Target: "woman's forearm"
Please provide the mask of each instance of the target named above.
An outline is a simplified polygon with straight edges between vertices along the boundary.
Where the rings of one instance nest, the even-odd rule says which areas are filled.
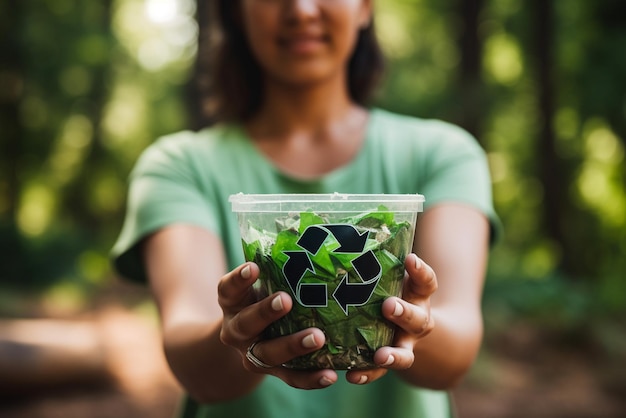
[[[415,361],[410,369],[399,372],[402,377],[410,384],[426,388],[443,390],[453,388],[462,378],[474,362],[480,348],[483,333],[482,318],[479,311],[472,314],[458,310],[432,307],[431,314],[434,318],[435,324],[433,331],[417,343],[414,349]]]
[[[400,373],[411,384],[434,389],[449,389],[458,383],[471,367],[479,351],[483,336],[483,321],[481,307],[482,292],[488,257],[489,241],[489,223],[483,214],[468,206],[456,204],[441,204],[430,208],[422,216],[416,232],[416,245],[415,252],[432,267],[437,276],[438,288],[431,299],[431,315],[434,319],[434,327],[430,333],[416,343],[414,347],[415,360],[411,368]]]
[[[205,403],[223,401],[241,396],[256,387],[263,377],[244,370],[240,353],[220,342],[223,313],[218,303],[217,288],[219,279],[226,271],[226,262],[221,243],[218,237],[203,229],[188,225],[172,225],[151,235],[144,243],[144,255],[151,288],[161,317],[164,352],[172,371],[187,392],[198,401]]]
[[[209,325],[202,321],[188,321],[168,325],[163,331],[164,351],[171,369],[190,396],[202,403],[209,403],[225,401],[244,395],[256,387],[263,380],[263,375],[248,372],[242,366],[242,360],[240,354],[233,349],[222,344],[219,338],[221,325],[217,323]]]

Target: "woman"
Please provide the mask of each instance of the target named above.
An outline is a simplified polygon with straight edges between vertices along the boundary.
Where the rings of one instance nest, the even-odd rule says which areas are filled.
[[[149,282],[161,315],[164,350],[173,372],[189,395],[180,414],[186,417],[347,417],[452,416],[447,389],[455,385],[471,365],[479,349],[482,333],[480,302],[492,224],[497,220],[492,208],[489,175],[483,152],[471,136],[449,124],[406,117],[365,106],[380,73],[382,62],[373,32],[371,0],[223,0],[215,2],[220,33],[214,64],[211,109],[216,125],[198,132],[183,132],[160,139],[143,153],[132,174],[126,223],[113,252],[116,267],[123,276]],[[228,195],[236,193],[420,193],[426,196],[425,210],[418,223],[413,252],[405,261],[406,275],[402,298],[387,298],[382,307],[383,315],[398,326],[393,346],[380,348],[375,355],[376,369],[339,372],[333,370],[297,371],[279,366],[289,360],[318,349],[325,343],[323,331],[313,328],[273,340],[259,341],[264,328],[290,311],[294,301],[283,291],[256,302],[251,286],[258,276],[258,265],[244,262],[236,219],[230,212]]]

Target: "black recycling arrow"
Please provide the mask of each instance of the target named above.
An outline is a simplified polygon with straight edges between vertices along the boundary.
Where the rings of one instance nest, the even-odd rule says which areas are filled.
[[[297,242],[297,245],[314,255],[318,252],[329,233],[328,230],[325,229],[316,225],[312,225],[307,228]]]
[[[301,280],[307,270],[314,273],[314,268],[312,263],[307,254],[307,253],[299,251],[284,251],[283,253],[289,257],[283,267],[283,274],[287,281],[291,290],[298,300],[299,298],[297,290]]]
[[[316,275],[310,256],[315,256],[323,245],[329,234],[332,234],[340,246],[332,251],[338,253],[352,253],[359,254],[364,250],[368,235],[367,231],[360,233],[355,226],[347,224],[326,224],[308,226],[296,243],[302,250],[282,251],[288,258],[283,267],[283,274],[297,302],[306,307],[326,307],[328,302],[327,287],[326,283],[300,283],[308,270]],[[347,273],[343,278],[332,295],[347,316],[349,306],[362,306],[370,299],[377,284],[382,274],[382,267],[371,249],[352,260],[352,265],[356,273],[362,281],[361,283],[349,283]]]
[[[369,250],[353,260],[352,259],[352,264],[358,274],[364,282],[368,282],[380,276],[382,272],[382,268],[380,264],[373,251]]]
[[[300,283],[307,270],[315,274],[314,267],[307,253],[299,251],[283,251],[289,258],[283,267],[283,274],[286,279],[293,294],[298,302],[305,307],[323,307],[327,306],[327,285],[318,283]]]
[[[340,244],[340,247],[334,250],[333,252],[348,253],[359,253],[364,250],[368,235],[367,231],[360,233],[353,225],[345,224],[335,224],[331,225],[325,225],[325,228],[331,232]]]
[[[353,260],[352,264],[359,277],[364,281],[361,283],[348,283],[348,274],[345,274],[332,296],[340,306],[346,315],[348,315],[348,306],[360,306],[365,304],[371,297],[382,275],[382,267],[373,252],[370,250]]]
[[[308,307],[323,307],[327,306],[328,299],[327,294],[327,285],[320,283],[304,283],[300,285],[299,294],[300,299],[299,301],[303,306]]]

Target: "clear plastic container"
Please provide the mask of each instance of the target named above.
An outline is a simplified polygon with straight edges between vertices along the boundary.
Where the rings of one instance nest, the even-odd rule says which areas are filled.
[[[238,194],[229,196],[233,212],[237,213],[245,258],[258,264],[260,271],[259,285],[261,298],[282,290],[293,297],[293,308],[287,315],[266,329],[265,338],[272,338],[293,333],[309,327],[319,327],[326,335],[326,345],[318,351],[292,360],[284,366],[296,369],[365,369],[375,367],[372,357],[378,348],[391,344],[395,327],[381,316],[381,303],[389,296],[400,296],[404,271],[404,259],[411,250],[418,213],[423,210],[424,195],[379,194],[373,195],[335,193],[331,194]]]

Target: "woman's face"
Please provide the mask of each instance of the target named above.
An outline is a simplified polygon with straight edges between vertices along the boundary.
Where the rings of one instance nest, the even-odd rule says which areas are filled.
[[[347,64],[357,40],[359,29],[369,24],[371,16],[371,7],[370,0],[242,0],[242,21],[247,38],[253,54],[260,64],[268,81],[296,85],[305,85],[339,77],[345,77]]]

